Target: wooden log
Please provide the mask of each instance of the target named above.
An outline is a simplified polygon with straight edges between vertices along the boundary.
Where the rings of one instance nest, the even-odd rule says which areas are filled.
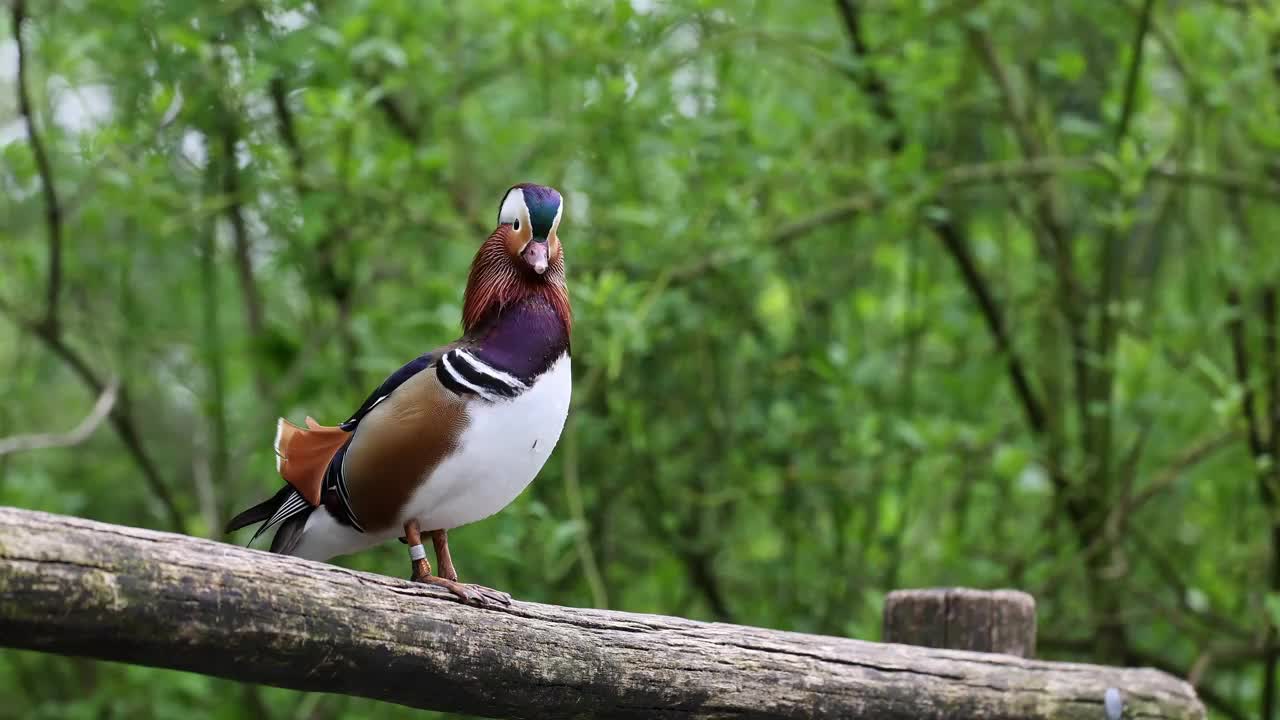
[[[505,718],[880,718],[1089,719],[1103,718],[1106,689],[1118,687],[1133,715],[1148,718],[1202,718],[1205,713],[1191,686],[1162,672],[1029,660],[1014,657],[876,643],[666,617],[516,602],[499,610],[464,606],[442,591],[404,581],[194,538],[10,508],[0,508],[0,645],[170,668],[301,690],[350,694],[418,707]]]
[[[962,588],[895,590],[887,596],[884,608],[883,635],[885,641],[928,647],[1010,654],[1020,657],[1033,657],[1035,653],[1036,621],[1034,597],[1026,593],[1010,590],[985,591]]]

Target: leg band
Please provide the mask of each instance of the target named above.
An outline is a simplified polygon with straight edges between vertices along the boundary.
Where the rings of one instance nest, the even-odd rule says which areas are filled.
[[[412,561],[422,560],[426,558],[426,552],[424,546],[421,544],[416,544],[409,547],[409,554]]]

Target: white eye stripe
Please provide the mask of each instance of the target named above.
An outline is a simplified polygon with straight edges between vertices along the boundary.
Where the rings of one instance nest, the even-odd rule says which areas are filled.
[[[555,234],[561,219],[564,210],[565,200],[562,194],[556,214],[551,225],[551,229],[549,235]]]
[[[509,191],[503,200],[498,217],[498,224],[513,224],[518,221],[522,226],[529,223],[529,213],[524,196],[523,188],[516,188]]]

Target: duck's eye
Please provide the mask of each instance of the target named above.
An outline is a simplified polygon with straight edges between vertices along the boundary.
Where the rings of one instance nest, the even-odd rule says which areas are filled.
[[[521,226],[520,221],[517,217],[513,222],[512,226],[514,231],[519,231]]]

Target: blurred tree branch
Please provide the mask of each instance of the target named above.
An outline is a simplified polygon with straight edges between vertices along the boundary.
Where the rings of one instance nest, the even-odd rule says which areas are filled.
[[[588,520],[585,510],[579,474],[578,447],[578,422],[576,413],[570,413],[567,419],[562,450],[562,477],[571,517],[580,525],[575,535],[574,543],[591,592],[593,607],[609,608],[609,601],[607,587],[593,548],[590,542],[591,524]]]
[[[40,174],[46,208],[46,222],[50,255],[45,313],[40,321],[26,321],[18,311],[0,298],[0,311],[9,316],[12,321],[42,341],[49,350],[66,363],[81,380],[96,394],[101,396],[107,393],[108,386],[93,369],[89,361],[71,347],[64,338],[58,310],[62,272],[63,215],[58,201],[52,167],[39,132],[34,123],[34,113],[29,94],[27,74],[29,52],[22,40],[22,24],[27,19],[24,0],[17,0],[13,7],[13,26],[18,54],[19,76],[18,89],[19,103]],[[151,457],[145,449],[128,400],[127,390],[122,384],[109,412],[109,418],[117,434],[141,471],[153,496],[160,502],[172,529],[182,530],[185,525],[175,500]]]
[[[1227,326],[1236,379],[1241,391],[1240,413],[1246,427],[1246,435],[1250,452],[1258,463],[1265,462],[1268,451],[1264,443],[1263,429],[1256,411],[1255,393],[1251,375],[1250,362],[1245,331],[1244,315],[1239,288],[1232,286],[1226,292],[1226,303],[1231,312],[1227,322]],[[1270,504],[1272,500],[1270,486],[1264,482],[1259,487],[1264,502]]]
[[[306,190],[308,185],[305,175],[305,158],[297,132],[296,124],[288,104],[288,90],[283,77],[276,74],[269,82],[269,92],[280,135],[289,155],[295,188],[300,196]]]
[[[1079,173],[1101,173],[1118,181],[1115,169],[1105,158],[1092,156],[1070,157],[1049,156],[1025,160],[973,163],[937,170],[931,184],[916,201],[923,203],[935,199],[940,191],[972,189],[988,184],[1015,181],[1033,181],[1048,177]],[[815,232],[863,213],[877,211],[891,201],[887,195],[869,192],[853,196],[803,217],[779,224],[760,242],[760,246],[771,248],[785,247]],[[1237,173],[1180,168],[1170,162],[1147,169],[1146,177],[1189,186],[1201,186],[1227,193],[1241,193],[1280,203],[1280,183]],[[669,284],[676,285],[703,277],[710,271],[754,257],[758,251],[757,246],[736,246],[704,254],[697,260],[671,270],[668,276]],[[949,220],[929,219],[929,227],[941,237],[953,223]],[[985,286],[985,281],[980,276],[973,281]],[[967,248],[961,247],[961,254],[968,254]],[[961,246],[968,245],[959,237]]]
[[[105,148],[106,152],[84,173],[86,177],[71,192],[63,205],[63,223],[72,223],[93,195],[107,168],[126,170],[126,161],[137,161],[161,136],[162,131],[172,126],[179,116],[186,103],[179,84],[175,84],[173,97],[159,119],[147,134],[146,138],[135,142],[123,148]]]
[[[943,187],[962,187],[1009,180],[1030,180],[1079,172],[1100,172],[1115,180],[1120,179],[1111,163],[1102,156],[1079,156],[1075,157],[1046,156],[1016,161],[999,161],[957,166],[940,172]],[[1180,167],[1172,162],[1155,165],[1146,170],[1146,179],[1159,179],[1187,186],[1201,186],[1229,193],[1249,195],[1280,203],[1280,183],[1239,173]]]
[[[1047,153],[1027,109],[1027,105],[1020,96],[1006,67],[999,57],[998,53],[987,32],[976,27],[969,27],[967,31],[969,41],[989,75],[998,89],[1004,112],[1024,157],[1031,159],[1042,157]],[[1055,233],[1061,232],[1054,228]]]
[[[1155,0],[1143,0],[1131,50],[1131,57],[1126,76],[1121,113],[1117,123],[1115,135],[1115,144],[1119,146],[1128,133],[1133,113],[1144,54],[1145,42],[1151,23]]]
[[[208,457],[203,459],[209,465],[202,484],[200,473],[196,473],[197,488],[203,487],[201,507],[210,530],[215,532],[222,527],[223,508],[219,500],[219,492],[227,499],[235,493],[228,485],[230,469],[229,428],[227,406],[226,358],[223,349],[223,339],[218,299],[217,217],[204,224],[199,251],[201,276],[202,341],[208,388],[203,407],[210,430]],[[204,172],[204,193],[216,194],[220,181],[216,163],[208,163]]]
[[[55,183],[52,167],[40,133],[36,126],[35,115],[29,87],[30,55],[23,39],[23,24],[27,17],[25,0],[14,0],[12,11],[12,21],[17,57],[17,78],[16,83],[19,112],[22,117],[30,145],[41,181],[41,188],[44,198],[49,255],[45,314],[42,322],[51,334],[57,334],[59,330],[59,319],[58,310],[62,278],[63,213]]]
[[[419,124],[409,118],[408,114],[394,97],[384,92],[378,99],[376,103],[391,127],[408,142],[415,144],[419,141],[421,132]]]
[[[963,229],[955,222],[953,214],[949,210],[944,217],[929,219],[930,227],[939,238],[959,269],[969,291],[979,306],[980,311],[1001,355],[1005,358],[1011,381],[1029,425],[1036,434],[1042,436],[1049,431],[1043,406],[1033,387],[1024,361],[1014,346],[1002,313],[993,293],[978,267],[969,247],[969,240]],[[862,37],[861,6],[858,0],[836,0],[849,37],[854,57],[865,64],[860,88],[881,99],[874,101],[895,129],[887,146],[894,155],[903,147],[900,139],[895,147],[892,137],[901,137],[901,122],[892,110],[887,86],[870,65],[867,44]]]
[[[109,420],[126,449],[141,472],[154,498],[159,501],[171,528],[178,531],[185,531],[185,524],[175,499],[161,475],[155,463],[143,445],[142,437],[131,406],[125,385],[121,382],[117,400],[109,414]],[[42,341],[46,347],[69,366],[85,385],[101,396],[106,390],[107,384],[99,378],[85,358],[67,343],[60,332],[54,334],[42,323],[23,320],[18,312],[5,301],[0,300],[0,312],[9,316],[12,321]]]
[[[355,299],[355,287],[350,272],[340,272],[337,254],[347,239],[347,232],[338,213],[339,204],[330,204],[325,213],[325,228],[314,254],[318,262],[319,280],[324,293],[332,299],[338,315],[336,327],[344,349],[344,369],[349,383],[358,387],[362,382],[356,363],[359,353],[359,346],[351,330],[350,321]],[[314,190],[306,175],[307,164],[293,113],[288,104],[288,91],[283,77],[276,75],[270,81],[269,92],[279,134],[289,153],[296,196],[301,201],[309,197]],[[342,158],[338,181],[345,190],[347,184],[347,162],[350,150],[348,141],[342,148]]]
[[[1258,412],[1245,323],[1245,312],[1240,288],[1233,284],[1226,289],[1226,302],[1230,311],[1227,327],[1236,378],[1241,393],[1239,411],[1245,425],[1259,496],[1266,513],[1268,528],[1270,561],[1267,576],[1267,593],[1280,593],[1280,519],[1277,515],[1277,484],[1280,479],[1280,436],[1272,420],[1269,435],[1263,418],[1276,418],[1275,408],[1280,401],[1274,393],[1280,385],[1280,367],[1276,367],[1276,300],[1274,286],[1263,288],[1260,304],[1264,347],[1266,385],[1272,393],[1269,399],[1263,393],[1262,414]],[[1267,656],[1262,668],[1260,708],[1261,717],[1272,718],[1275,710],[1277,681],[1276,671],[1280,661],[1280,653],[1272,652]],[[1249,227],[1237,197],[1228,201],[1233,217],[1241,233],[1249,238]],[[1264,634],[1264,642],[1271,643],[1275,635],[1275,628],[1268,622]]]
[[[681,563],[692,588],[702,596],[715,620],[722,622],[735,622],[735,614],[729,606],[718,576],[712,562],[711,552],[701,540],[702,514],[696,511],[679,514],[679,526],[674,532],[664,525],[663,518],[682,505],[668,497],[652,473],[643,473],[644,491],[641,496],[649,505],[641,515],[651,534],[664,539],[664,544]]]
[[[1141,618],[1145,608],[1158,609],[1171,615],[1170,620],[1177,626],[1183,617],[1195,622],[1199,627],[1193,627],[1182,621],[1180,630],[1186,633],[1195,632],[1202,644],[1207,645],[1225,636],[1246,642],[1256,636],[1252,629],[1238,623],[1236,618],[1226,616],[1207,608],[1200,608],[1193,604],[1192,596],[1196,588],[1183,577],[1175,561],[1178,548],[1169,548],[1152,540],[1144,528],[1135,526],[1126,536],[1135,546],[1137,553],[1147,560],[1157,576],[1170,591],[1167,596],[1173,599],[1173,609],[1161,603],[1157,594],[1147,584],[1137,583],[1127,588],[1136,601],[1135,617]]]
[[[244,201],[237,150],[241,139],[238,119],[231,107],[221,107],[220,112],[221,186],[226,202],[225,212],[232,231],[234,265],[243,305],[246,325],[251,345],[252,364],[255,385],[262,398],[272,398],[274,394],[264,372],[259,358],[265,338],[264,305],[253,267],[253,249],[244,213]]]
[[[1033,392],[1023,359],[1015,353],[1000,309],[962,235],[954,225],[934,223],[935,230],[957,264],[1002,354],[1006,357],[1011,378],[1033,434],[1048,444],[1049,476],[1082,550],[1089,548],[1104,519],[1097,504],[1110,486],[1111,423],[1109,403],[1105,414],[1091,413],[1094,403],[1109,401],[1113,382],[1109,364],[1113,359],[1115,327],[1111,318],[1101,318],[1096,345],[1087,337],[1087,298],[1076,271],[1070,237],[1060,218],[1051,174],[1034,189],[1036,213],[1056,276],[1058,289],[1057,309],[1065,320],[1070,340],[1076,411],[1082,430],[1083,457],[1087,459],[1089,484],[1073,486],[1062,466],[1062,434],[1068,425],[1065,417],[1056,423],[1046,414],[1044,402]],[[1004,111],[1025,161],[1035,163],[1049,155],[1028,111],[986,31],[975,26],[967,29],[968,39],[998,89]],[[1113,654],[1127,643],[1126,628],[1118,614],[1119,598],[1114,589],[1102,581],[1102,559],[1086,560],[1092,603],[1097,611],[1099,652]],[[855,56],[864,61],[868,46],[862,38],[857,5],[848,0],[837,0]],[[1099,311],[1106,314],[1118,289],[1120,255],[1109,257],[1110,277],[1102,281]],[[884,82],[862,82],[863,90],[884,97]],[[1117,243],[1107,243],[1105,257],[1110,255]],[[878,108],[888,107],[887,103],[872,97]],[[1138,56],[1130,73],[1138,73]],[[1145,35],[1145,22],[1140,34]]]
[[[870,51],[864,36],[860,0],[836,0],[836,4],[850,41],[854,57],[863,65],[855,74],[855,81],[861,90],[871,101],[875,112],[890,130],[890,135],[886,142],[886,146],[890,153],[895,155],[901,152],[905,145],[903,130],[892,105],[888,87],[874,67]]]
[[[1220,450],[1228,447],[1239,439],[1238,432],[1229,429],[1218,432],[1187,448],[1167,466],[1156,473],[1140,492],[1118,504],[1116,510],[1117,533],[1122,532],[1128,517],[1141,508],[1147,502],[1169,488],[1184,474],[1194,466],[1207,459]]]
[[[1088,408],[1092,390],[1088,357],[1091,351],[1087,337],[1084,295],[1074,265],[1070,236],[1061,220],[1057,205],[1057,190],[1051,175],[1033,188],[1038,223],[1031,226],[1040,234],[1049,250],[1049,259],[1054,267],[1058,301],[1057,308],[1066,322],[1071,348],[1070,358],[1073,373],[1076,407],[1080,422],[1088,428],[1084,436],[1086,454],[1091,448],[1093,436]],[[1024,159],[1033,162],[1048,155],[1044,143],[1030,116],[1029,105],[1020,96],[988,33],[976,27],[967,28],[968,40],[999,92],[1007,122],[1011,126]],[[1049,458],[1056,489],[1080,537],[1081,546],[1087,545],[1092,516],[1087,499],[1079,497],[1061,468],[1063,436],[1067,422],[1063,416],[1056,421],[1047,414],[1044,421],[1048,430],[1045,434],[1049,441]],[[1057,409],[1060,415],[1065,414],[1065,406]]]
[[[64,434],[47,433],[18,435],[0,439],[0,455],[34,450],[75,446],[87,440],[98,428],[114,408],[118,392],[118,380],[113,379],[99,396],[93,407],[76,428]]]

